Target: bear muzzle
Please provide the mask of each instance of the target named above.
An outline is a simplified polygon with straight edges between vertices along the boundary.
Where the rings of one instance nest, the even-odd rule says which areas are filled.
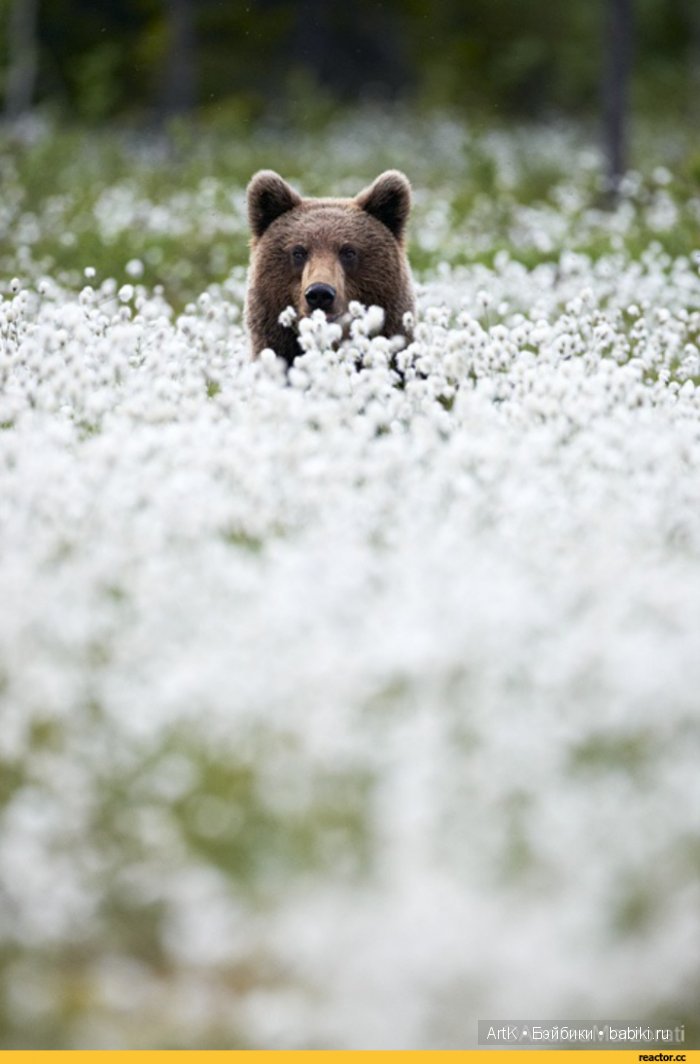
[[[328,317],[333,316],[337,293],[336,288],[329,284],[317,282],[309,285],[304,292],[304,297],[309,313],[318,310],[322,310]]]

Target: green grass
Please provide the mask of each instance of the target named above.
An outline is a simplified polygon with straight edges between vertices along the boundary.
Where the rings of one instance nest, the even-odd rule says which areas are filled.
[[[367,118],[364,129],[376,132],[363,141],[363,127],[351,116],[335,118],[313,136],[292,130],[251,130],[179,125],[166,137],[153,138],[125,129],[92,132],[48,127],[28,143],[4,133],[0,141],[4,223],[0,237],[0,269],[6,279],[16,275],[27,281],[48,274],[75,288],[84,283],[83,268],[93,266],[97,278],[122,277],[129,260],[141,260],[145,286],[163,285],[166,298],[177,308],[248,261],[243,191],[252,173],[260,167],[274,167],[308,194],[351,194],[387,166],[404,168],[418,193],[410,233],[410,257],[418,276],[428,276],[438,264],[490,263],[504,249],[529,266],[556,258],[564,250],[580,250],[596,258],[611,250],[610,215],[587,216],[602,204],[600,174],[590,152],[595,146],[583,131],[562,136],[555,130],[545,150],[530,150],[528,130],[519,130],[503,157],[504,131],[465,130],[445,123],[441,134],[428,116],[407,123],[404,116]],[[653,171],[663,159],[664,142],[645,133],[645,163],[624,208],[633,218],[618,241],[635,257],[654,239],[673,255],[688,254],[697,245],[697,217],[690,205],[700,192],[700,167],[690,142],[675,153],[673,181],[663,190],[678,207],[678,224],[659,230],[650,228],[650,211],[660,192]],[[512,239],[524,208],[534,208],[556,221],[560,231],[544,248]],[[141,204],[136,216],[106,235],[97,215],[109,216],[104,196],[125,196]],[[444,208],[445,239],[425,240],[437,201]],[[578,200],[574,210],[561,207],[561,193],[574,188]],[[153,222],[163,210],[173,217],[173,227]]]

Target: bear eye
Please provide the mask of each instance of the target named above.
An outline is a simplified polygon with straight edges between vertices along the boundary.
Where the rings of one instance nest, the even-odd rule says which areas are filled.
[[[350,245],[344,245],[340,250],[339,255],[344,266],[351,266],[355,264],[357,260],[358,254],[356,249]]]
[[[292,260],[295,265],[300,266],[304,264],[307,258],[307,251],[302,245],[297,245],[292,248],[291,254]]]

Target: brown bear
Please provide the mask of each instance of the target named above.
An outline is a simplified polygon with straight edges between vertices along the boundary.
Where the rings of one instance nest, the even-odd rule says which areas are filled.
[[[404,242],[405,227],[411,204],[411,186],[405,175],[395,170],[386,171],[353,199],[303,198],[274,171],[264,170],[253,175],[247,190],[251,245],[251,256],[246,303],[246,315],[254,357],[269,346],[290,365],[300,352],[295,329],[280,324],[279,315],[290,305],[300,319],[320,309],[329,320],[347,325],[349,303],[354,300],[366,306],[379,305],[384,311],[383,335],[411,337],[403,316],[414,309],[413,287]]]

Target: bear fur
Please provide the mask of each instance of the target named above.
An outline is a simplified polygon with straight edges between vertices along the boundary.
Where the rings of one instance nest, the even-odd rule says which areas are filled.
[[[273,171],[265,170],[255,173],[247,188],[248,215],[251,232],[251,254],[245,312],[254,358],[265,348],[271,348],[290,365],[300,352],[295,329],[279,324],[279,314],[291,305],[300,319],[320,309],[332,321],[347,325],[349,303],[354,300],[366,306],[379,305],[384,311],[383,335],[411,337],[403,315],[414,310],[414,294],[404,241],[406,224],[411,204],[411,186],[404,174],[395,170],[384,171],[373,183],[352,199],[304,198]]]

